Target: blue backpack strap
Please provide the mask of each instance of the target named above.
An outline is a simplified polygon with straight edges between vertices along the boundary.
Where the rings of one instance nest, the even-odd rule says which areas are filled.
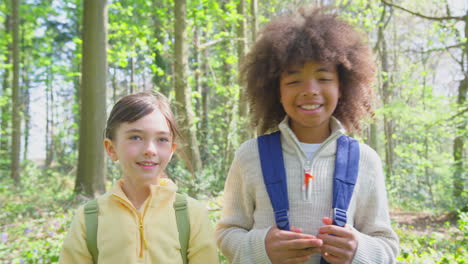
[[[257,138],[259,153],[263,177],[266,187],[273,209],[276,223],[279,229],[284,230],[290,230],[288,213],[289,209],[286,175],[281,145],[280,132],[278,131],[270,134],[261,136]]]
[[[353,138],[343,135],[338,138],[337,143],[334,178],[333,181],[333,202],[332,206],[333,210],[333,224],[343,227],[347,222],[347,212],[357,178],[359,166],[360,153],[359,148],[359,142]],[[328,264],[322,256],[320,264]]]
[[[333,202],[332,207],[334,211],[333,216],[334,224],[343,227],[347,221],[347,210],[352,196],[358,173],[360,154],[358,141],[350,137],[342,135],[338,138],[336,156],[334,177],[333,182]]]

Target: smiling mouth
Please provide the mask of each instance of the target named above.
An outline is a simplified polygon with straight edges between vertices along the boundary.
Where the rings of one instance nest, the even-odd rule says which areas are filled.
[[[314,104],[316,105],[300,105],[299,107],[306,110],[312,110],[317,109],[323,105]]]
[[[154,166],[158,165],[158,163],[152,162],[137,162],[137,164],[143,166],[147,167],[150,166]]]

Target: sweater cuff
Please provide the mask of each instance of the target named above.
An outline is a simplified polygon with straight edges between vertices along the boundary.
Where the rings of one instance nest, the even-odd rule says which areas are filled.
[[[265,242],[266,236],[269,231],[272,227],[270,225],[270,227],[262,229],[256,229],[249,232],[253,232],[252,236],[254,248],[252,249],[255,262],[253,263],[258,263],[271,264],[271,262],[266,251]]]
[[[355,234],[357,234],[358,245],[352,262],[353,264],[366,263],[367,259],[367,254],[369,254],[369,252],[368,251],[366,255],[365,249],[367,248],[368,250],[369,246],[368,243],[372,241],[367,240],[365,236],[365,235],[361,233],[352,227]]]
[[[355,264],[379,263],[394,263],[390,259],[389,261],[388,256],[382,255],[383,253],[382,251],[378,250],[379,246],[378,244],[379,242],[376,238],[360,232],[353,227],[354,234],[357,234],[358,245],[352,263]]]

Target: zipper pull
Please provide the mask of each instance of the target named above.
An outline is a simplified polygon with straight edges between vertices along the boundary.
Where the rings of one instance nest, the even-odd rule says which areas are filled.
[[[309,200],[311,199],[312,187],[312,182],[314,179],[314,178],[311,171],[311,161],[309,160],[307,160],[304,166],[304,181],[302,191],[303,189],[303,196],[304,200]]]

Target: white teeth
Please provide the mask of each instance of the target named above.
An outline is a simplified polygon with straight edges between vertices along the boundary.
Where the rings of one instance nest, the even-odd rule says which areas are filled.
[[[154,163],[148,162],[140,162],[141,165],[148,166],[154,165]]]
[[[320,107],[320,105],[302,105],[301,108],[308,110],[310,110]]]

